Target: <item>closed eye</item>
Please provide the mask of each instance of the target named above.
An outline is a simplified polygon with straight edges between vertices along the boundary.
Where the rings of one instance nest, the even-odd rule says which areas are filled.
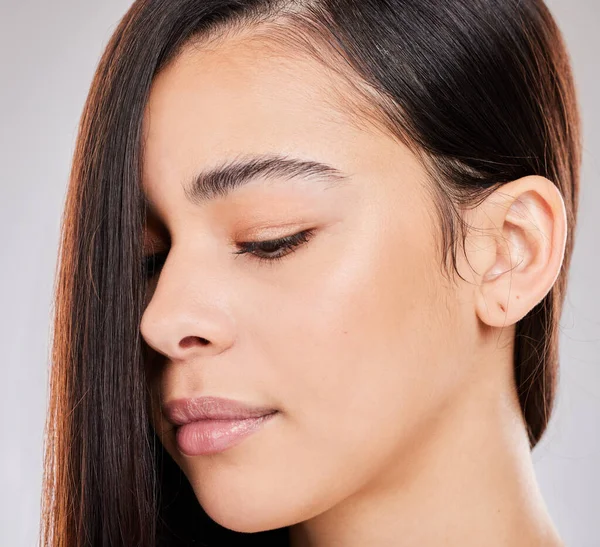
[[[255,256],[259,262],[276,262],[295,251],[296,249],[310,240],[314,234],[315,229],[309,229],[298,233],[278,239],[253,242],[246,242],[238,244],[242,249],[233,253],[237,255],[249,253]]]
[[[286,237],[270,240],[247,242],[242,242],[237,244],[241,249],[233,253],[234,255],[251,254],[261,263],[273,263],[281,260],[311,239],[315,232],[314,227]],[[144,258],[143,269],[147,279],[151,278],[161,269],[165,262],[169,252],[161,252],[149,255]]]
[[[146,279],[150,279],[161,269],[165,262],[168,255],[167,251],[148,255],[143,259],[143,272],[145,275]]]

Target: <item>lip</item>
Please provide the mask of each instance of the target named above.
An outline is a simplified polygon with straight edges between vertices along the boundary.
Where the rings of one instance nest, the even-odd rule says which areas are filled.
[[[251,418],[258,418],[278,411],[272,408],[259,406],[254,406],[230,399],[204,396],[205,397],[184,398],[172,400],[163,405],[163,414],[173,425],[180,426],[199,420],[243,420]]]
[[[176,433],[176,441],[180,452],[189,456],[209,455],[219,453],[240,443],[247,437],[261,428],[267,422],[272,420],[279,412],[274,412],[262,416],[237,420],[198,420],[178,427]]]
[[[279,412],[271,407],[253,406],[238,401],[216,397],[198,397],[172,400],[163,405],[163,414],[176,428],[176,440],[179,450],[184,454],[190,456],[214,454],[239,444],[242,440],[256,431],[273,418]]]

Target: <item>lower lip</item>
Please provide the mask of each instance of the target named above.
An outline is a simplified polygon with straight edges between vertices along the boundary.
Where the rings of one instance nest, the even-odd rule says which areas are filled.
[[[178,427],[176,434],[176,440],[179,450],[184,454],[190,456],[205,455],[218,453],[236,445],[263,426],[266,422],[271,420],[278,412],[259,417],[240,420],[200,420]]]

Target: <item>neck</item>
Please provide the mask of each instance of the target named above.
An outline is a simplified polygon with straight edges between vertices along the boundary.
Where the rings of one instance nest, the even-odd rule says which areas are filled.
[[[419,433],[420,438],[411,440],[409,449],[404,444],[402,453],[396,454],[388,467],[363,488],[325,512],[290,527],[290,547],[355,547],[367,545],[432,547],[441,545],[501,547],[564,546],[550,518],[536,481],[528,440],[516,393],[510,389],[511,396],[504,395],[498,386],[503,385],[499,378],[473,383],[458,403],[454,402],[436,417],[437,423],[428,425],[427,431]],[[504,381],[512,380],[512,366],[504,368]]]

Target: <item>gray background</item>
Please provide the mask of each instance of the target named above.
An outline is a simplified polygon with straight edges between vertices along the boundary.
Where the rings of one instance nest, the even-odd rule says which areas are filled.
[[[51,306],[61,216],[79,116],[99,57],[118,21],[130,5],[130,0],[0,0],[0,182],[1,284],[0,344],[4,352],[0,404],[0,546],[37,546],[40,504],[43,432],[47,400]],[[600,246],[600,78],[597,52],[600,48],[600,0],[550,0],[549,5],[565,35],[573,64],[583,116],[584,150],[580,214],[569,289],[561,322],[561,372],[557,405],[547,433],[533,453],[537,476],[551,515],[568,547],[600,546],[600,470],[600,437],[597,430],[600,417]]]

